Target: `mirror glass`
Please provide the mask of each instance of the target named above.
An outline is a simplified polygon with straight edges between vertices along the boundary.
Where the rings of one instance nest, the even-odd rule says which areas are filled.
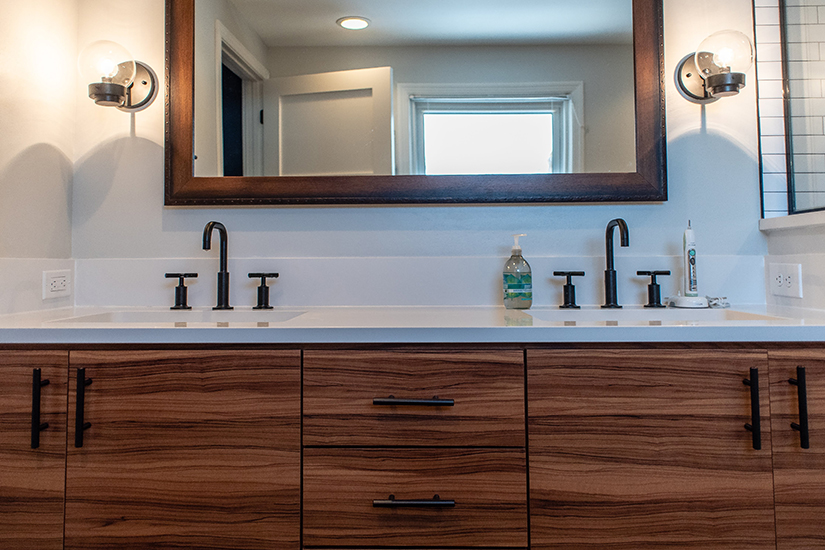
[[[778,7],[783,11],[779,20],[784,26],[779,36],[783,39],[784,69],[785,129],[788,133],[784,149],[787,154],[785,167],[789,185],[788,210],[791,214],[825,209],[825,128],[823,124],[823,100],[821,48],[821,24],[815,14],[809,9],[791,5],[781,2]],[[767,112],[764,121],[772,114]],[[768,171],[771,165],[766,162]]]
[[[358,176],[381,175],[630,173],[637,171],[632,0],[322,0],[195,0],[194,58],[194,176]],[[335,21],[351,15],[367,17],[370,24],[365,30],[345,30]]]

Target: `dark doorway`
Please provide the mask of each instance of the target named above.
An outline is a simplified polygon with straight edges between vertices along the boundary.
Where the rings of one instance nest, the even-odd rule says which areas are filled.
[[[243,176],[243,96],[243,80],[224,63],[222,74],[222,101],[223,113],[222,117],[223,125],[222,129],[223,137],[223,176]]]

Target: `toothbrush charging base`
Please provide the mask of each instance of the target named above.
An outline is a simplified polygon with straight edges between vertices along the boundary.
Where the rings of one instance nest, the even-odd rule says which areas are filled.
[[[672,305],[677,308],[708,308],[709,306],[707,299],[704,297],[699,297],[677,296],[672,300]]]

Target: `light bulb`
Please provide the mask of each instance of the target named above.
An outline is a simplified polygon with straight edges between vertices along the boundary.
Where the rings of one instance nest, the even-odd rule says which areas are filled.
[[[753,47],[749,38],[741,32],[733,30],[723,30],[715,33],[707,37],[699,46],[695,54],[695,63],[700,75],[705,81],[705,87],[710,97],[722,97],[736,95],[745,84],[745,74],[753,64]]]
[[[724,30],[708,36],[697,48],[695,56],[695,61],[702,77],[707,79],[708,76],[727,73],[746,73],[753,64],[753,47],[749,38],[741,32],[733,30]]]
[[[101,82],[114,83],[125,87],[132,83],[135,75],[135,62],[133,57],[126,48],[115,42],[103,40],[88,44],[80,54],[78,60],[78,67],[86,83]]]
[[[103,40],[91,43],[84,48],[78,57],[78,67],[85,81],[89,86],[89,95],[98,105],[109,106],[119,106],[124,103],[127,89],[133,82],[136,72],[136,64],[134,58],[124,47],[117,43]]]
[[[336,23],[340,26],[348,30],[361,30],[367,28],[371,22],[369,20],[363,17],[355,16],[348,16],[337,20]]]

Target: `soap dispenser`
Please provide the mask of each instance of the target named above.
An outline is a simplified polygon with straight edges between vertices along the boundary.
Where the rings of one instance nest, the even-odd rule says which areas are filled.
[[[532,304],[532,280],[531,269],[529,265],[522,256],[522,250],[518,243],[519,237],[526,236],[525,234],[517,234],[512,236],[514,237],[514,245],[511,252],[511,256],[507,261],[504,267],[503,276],[504,306],[508,309],[529,309]]]

